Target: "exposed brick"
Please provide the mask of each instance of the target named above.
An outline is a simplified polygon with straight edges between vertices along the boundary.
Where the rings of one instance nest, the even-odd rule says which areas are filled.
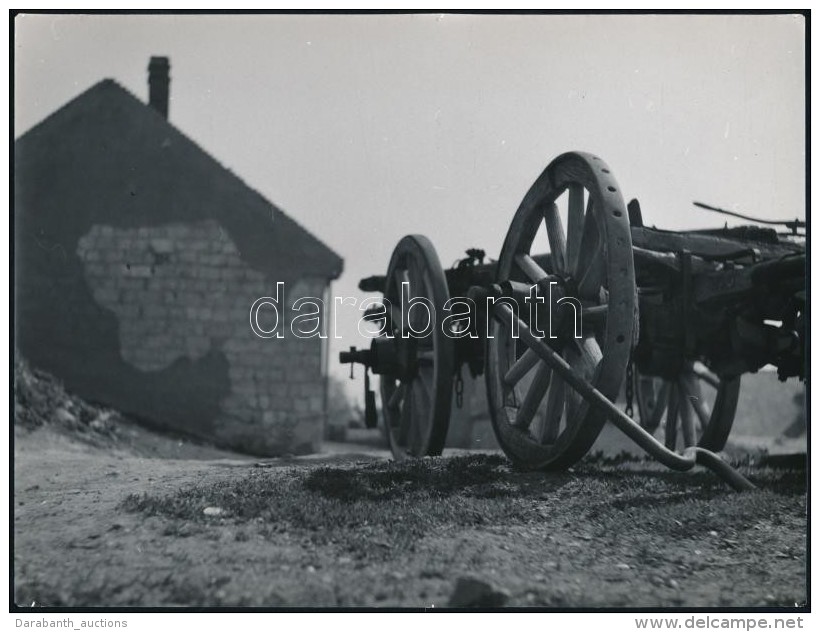
[[[161,254],[166,254],[170,253],[174,251],[174,243],[171,239],[165,238],[156,238],[150,240],[150,246],[152,250],[156,253]]]
[[[126,267],[125,274],[132,277],[143,278],[147,278],[152,276],[152,270],[150,265],[144,265],[140,264],[138,265],[131,265]]]
[[[270,295],[277,279],[273,274],[265,275],[246,266],[226,232],[211,220],[205,222],[125,229],[97,226],[80,239],[76,252],[85,265],[86,278],[98,302],[118,315],[122,357],[141,371],[161,370],[180,357],[200,358],[214,346],[226,355],[231,392],[221,403],[225,418],[218,431],[223,438],[262,436],[268,442],[272,432],[307,445],[321,436],[324,401],[324,381],[321,375],[321,341],[315,339],[302,340],[290,334],[289,321],[293,314],[281,310],[283,339],[265,340],[254,335],[248,324],[248,310],[256,297]],[[288,286],[288,296],[322,296],[324,281],[310,279]]]
[[[138,317],[140,313],[140,309],[138,305],[134,304],[124,304],[117,310],[120,316],[126,319],[134,319]]]
[[[322,412],[324,408],[324,403],[323,399],[319,396],[314,396],[309,399],[309,411],[318,413]]]
[[[161,304],[147,303],[142,306],[143,314],[146,318],[157,319],[163,319],[167,317],[167,308]],[[155,340],[161,336],[155,336]]]

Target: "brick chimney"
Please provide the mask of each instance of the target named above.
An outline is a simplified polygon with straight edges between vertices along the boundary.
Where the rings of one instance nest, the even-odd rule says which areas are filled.
[[[148,68],[149,74],[149,105],[158,111],[164,118],[168,118],[170,76],[169,73],[170,65],[168,57],[151,56]]]

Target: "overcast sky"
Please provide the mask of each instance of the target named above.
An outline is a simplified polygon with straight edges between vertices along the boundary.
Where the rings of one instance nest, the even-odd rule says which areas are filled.
[[[351,16],[21,16],[15,21],[15,137],[102,78],[112,77],[141,98],[147,98],[147,62],[152,54],[171,58],[171,122],[345,258],[345,273],[333,288],[334,294],[364,297],[354,289],[360,277],[385,271],[394,244],[406,233],[424,233],[433,240],[446,267],[472,245],[497,256],[511,217],[532,182],[554,156],[573,148],[593,152],[609,162],[626,198],[639,197],[646,223],[672,229],[720,226],[726,219],[692,207],[692,199],[771,219],[805,217],[804,22],[797,16],[561,16]],[[357,315],[339,316],[343,347],[362,342],[354,338]]]

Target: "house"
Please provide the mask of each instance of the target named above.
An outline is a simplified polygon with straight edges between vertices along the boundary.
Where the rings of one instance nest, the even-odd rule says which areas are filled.
[[[102,80],[41,122],[14,142],[15,347],[30,363],[59,377],[69,389],[89,400],[109,405],[158,426],[207,438],[226,446],[261,455],[316,451],[322,438],[327,406],[327,339],[296,336],[284,325],[282,338],[259,338],[249,324],[250,308],[259,297],[274,296],[278,282],[285,284],[280,313],[285,325],[295,317],[291,305],[297,297],[328,298],[330,283],[341,274],[343,262],[337,254],[219,163],[168,122],[169,66],[167,58],[153,57],[149,66],[149,104],[143,103],[113,80]]]

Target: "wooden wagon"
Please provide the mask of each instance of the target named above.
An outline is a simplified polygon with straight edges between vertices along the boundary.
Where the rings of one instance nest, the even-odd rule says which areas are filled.
[[[497,262],[484,263],[484,253],[474,249],[454,268],[444,271],[432,243],[422,235],[405,236],[395,247],[386,274],[361,280],[361,290],[382,292],[384,301],[367,312],[379,332],[367,349],[342,352],[340,362],[358,362],[380,377],[382,418],[388,443],[396,459],[440,454],[444,446],[454,391],[458,391],[462,369],[485,375],[490,417],[500,446],[517,466],[534,469],[568,468],[589,450],[608,419],[671,468],[688,469],[697,461],[726,472],[713,453],[724,448],[734,418],[742,374],[772,363],[781,379],[805,376],[806,255],[802,221],[785,222],[788,233],[757,225],[673,233],[645,226],[637,199],[625,205],[620,188],[606,162],[590,154],[571,151],[553,160],[527,193],[512,220]],[[375,419],[375,398],[367,396],[368,419]],[[613,403],[623,390],[627,398],[624,412]],[[433,327],[427,327],[426,314],[435,312]],[[632,421],[634,403],[639,421]]]

